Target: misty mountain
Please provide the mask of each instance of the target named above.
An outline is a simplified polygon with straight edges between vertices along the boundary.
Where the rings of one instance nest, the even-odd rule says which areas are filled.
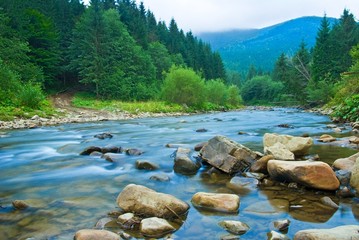
[[[202,33],[198,35],[203,41],[210,43],[213,49],[219,52],[227,69],[241,72],[245,72],[252,64],[258,69],[265,71],[271,71],[279,55],[284,52],[289,55],[293,55],[297,50],[302,40],[306,43],[308,49],[312,48],[315,44],[317,32],[321,23],[323,17],[303,17],[291,20],[265,28],[259,29],[244,29],[221,32]],[[332,25],[338,20],[334,18],[328,18]]]

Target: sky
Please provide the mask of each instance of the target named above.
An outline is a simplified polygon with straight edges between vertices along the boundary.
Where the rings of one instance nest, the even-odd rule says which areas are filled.
[[[303,16],[317,16],[321,17],[325,14],[329,17],[339,18],[343,12],[344,8],[348,8],[358,21],[359,17],[359,4],[358,0],[136,0],[137,4],[142,1],[147,9],[149,9],[155,14],[157,21],[162,20],[168,24],[173,17],[177,23],[178,27],[182,29],[186,32],[191,31],[195,33],[219,31],[237,29],[262,28]]]

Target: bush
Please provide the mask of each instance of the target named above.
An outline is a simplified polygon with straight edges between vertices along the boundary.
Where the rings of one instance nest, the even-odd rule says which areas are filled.
[[[275,101],[280,95],[284,87],[284,85],[280,82],[275,82],[269,77],[271,76],[257,76],[245,82],[241,90],[243,100],[248,103],[268,103],[272,101]]]
[[[359,94],[356,94],[349,97],[341,104],[337,107],[336,108],[333,114],[334,117],[337,117],[345,121],[353,121],[351,122],[359,121]]]
[[[18,107],[19,106],[27,107],[32,109],[36,109],[40,108],[41,104],[45,99],[45,97],[39,84],[35,84],[28,82],[30,83],[27,83],[23,84],[18,93],[17,100]]]
[[[217,80],[210,80],[205,83],[206,88],[206,92],[207,100],[208,101],[211,103],[219,105],[223,105],[226,104],[228,97],[228,93],[226,85],[219,79],[215,79]]]
[[[311,105],[322,105],[326,103],[332,98],[334,90],[334,85],[324,80],[322,80],[316,83],[312,81],[310,81],[306,89],[308,97],[307,97],[309,102],[311,102]]]
[[[238,87],[235,85],[232,85],[227,88],[228,96],[227,103],[231,105],[232,106],[238,106],[242,103],[242,99],[240,95],[240,91]]]
[[[161,98],[164,100],[172,103],[185,104],[189,106],[200,106],[204,104],[205,100],[205,84],[203,79],[191,69],[187,68],[173,66],[167,74],[161,89]]]

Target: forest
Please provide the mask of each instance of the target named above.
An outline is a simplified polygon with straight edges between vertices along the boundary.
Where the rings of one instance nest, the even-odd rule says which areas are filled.
[[[10,120],[14,117],[32,117],[28,112],[36,110],[38,115],[51,115],[52,107],[46,96],[64,91],[75,91],[86,93],[86,97],[93,99],[125,101],[129,102],[158,101],[185,106],[185,111],[204,110],[213,110],[237,108],[242,104],[319,106],[328,104],[336,107],[335,116],[345,120],[354,120],[358,118],[359,92],[359,26],[353,15],[346,8],[338,22],[332,26],[324,15],[314,48],[308,49],[303,40],[294,56],[280,55],[271,73],[261,71],[257,66],[251,66],[244,78],[239,72],[226,71],[219,53],[213,50],[209,44],[194,36],[192,32],[183,32],[173,18],[169,23],[157,21],[153,12],[132,0],[91,0],[89,6],[85,6],[80,0],[55,0],[41,1],[1,0],[0,5],[0,85],[0,120]]]
[[[326,16],[324,16],[317,34],[316,42],[313,48],[309,49],[306,47],[306,43],[302,41],[296,52],[291,56],[282,53],[277,60],[272,73],[266,73],[256,70],[255,66],[250,67],[241,89],[243,100],[248,103],[255,104],[265,104],[269,102],[277,104],[309,106],[310,107],[327,105],[325,106],[335,108],[334,116],[340,119],[353,121],[358,120],[359,116],[359,24],[355,21],[355,17],[346,8],[337,23],[331,25]]]

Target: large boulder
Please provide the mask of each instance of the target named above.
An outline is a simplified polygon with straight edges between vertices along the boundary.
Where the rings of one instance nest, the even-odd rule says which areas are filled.
[[[227,173],[233,173],[243,171],[252,165],[255,160],[260,158],[259,154],[236,142],[226,137],[222,136],[217,136],[209,140],[208,144],[203,147],[200,152],[200,155],[203,160],[213,166]]]
[[[123,190],[117,197],[117,205],[121,208],[126,212],[131,212],[143,216],[151,217],[155,216],[156,217],[168,219],[177,217],[186,214],[190,206],[185,202],[171,195],[157,192],[144,186],[132,184],[128,184]]]
[[[199,162],[195,162],[191,160],[190,155],[191,150],[186,148],[181,148],[181,147],[177,149],[174,161],[174,171],[181,174],[188,175],[196,174],[197,172],[201,166]]]
[[[323,162],[297,161],[290,161],[270,160],[268,163],[268,171],[270,176],[274,179],[278,181],[289,182],[295,182],[311,188],[325,190],[337,190],[340,184],[334,172],[329,165]]]
[[[234,194],[222,194],[212,193],[198,192],[193,196],[191,201],[194,206],[197,207],[209,210],[218,211],[222,212],[237,213],[240,205],[240,199],[238,195]]]
[[[346,158],[341,158],[334,161],[333,166],[336,169],[344,170],[348,170],[351,171],[354,166],[354,165],[356,161],[358,157],[359,159],[359,153],[357,153],[353,155]]]
[[[358,193],[359,191],[359,157],[358,157],[355,162],[354,167],[353,165],[350,181],[350,186],[352,186]]]
[[[283,144],[279,142],[278,142],[273,145],[268,147],[265,147],[264,149],[264,153],[268,155],[272,155],[276,160],[295,160],[295,157],[293,153],[287,149],[287,147]]]
[[[309,148],[313,145],[313,141],[312,138],[308,137],[296,137],[288,135],[280,135],[276,134],[266,133],[263,138],[263,142],[264,148],[267,148],[272,146],[279,142],[286,146],[287,149],[295,155],[298,156],[304,155],[308,153]]]
[[[105,230],[86,229],[84,229],[76,232],[74,239],[75,240],[99,240],[97,239],[106,240],[120,240],[121,238],[120,236],[112,232]]]
[[[359,225],[344,225],[346,226],[341,226],[330,229],[314,229],[302,230],[296,233],[294,237],[294,240],[323,240],[321,239],[330,240],[349,240],[358,239],[359,237]]]

